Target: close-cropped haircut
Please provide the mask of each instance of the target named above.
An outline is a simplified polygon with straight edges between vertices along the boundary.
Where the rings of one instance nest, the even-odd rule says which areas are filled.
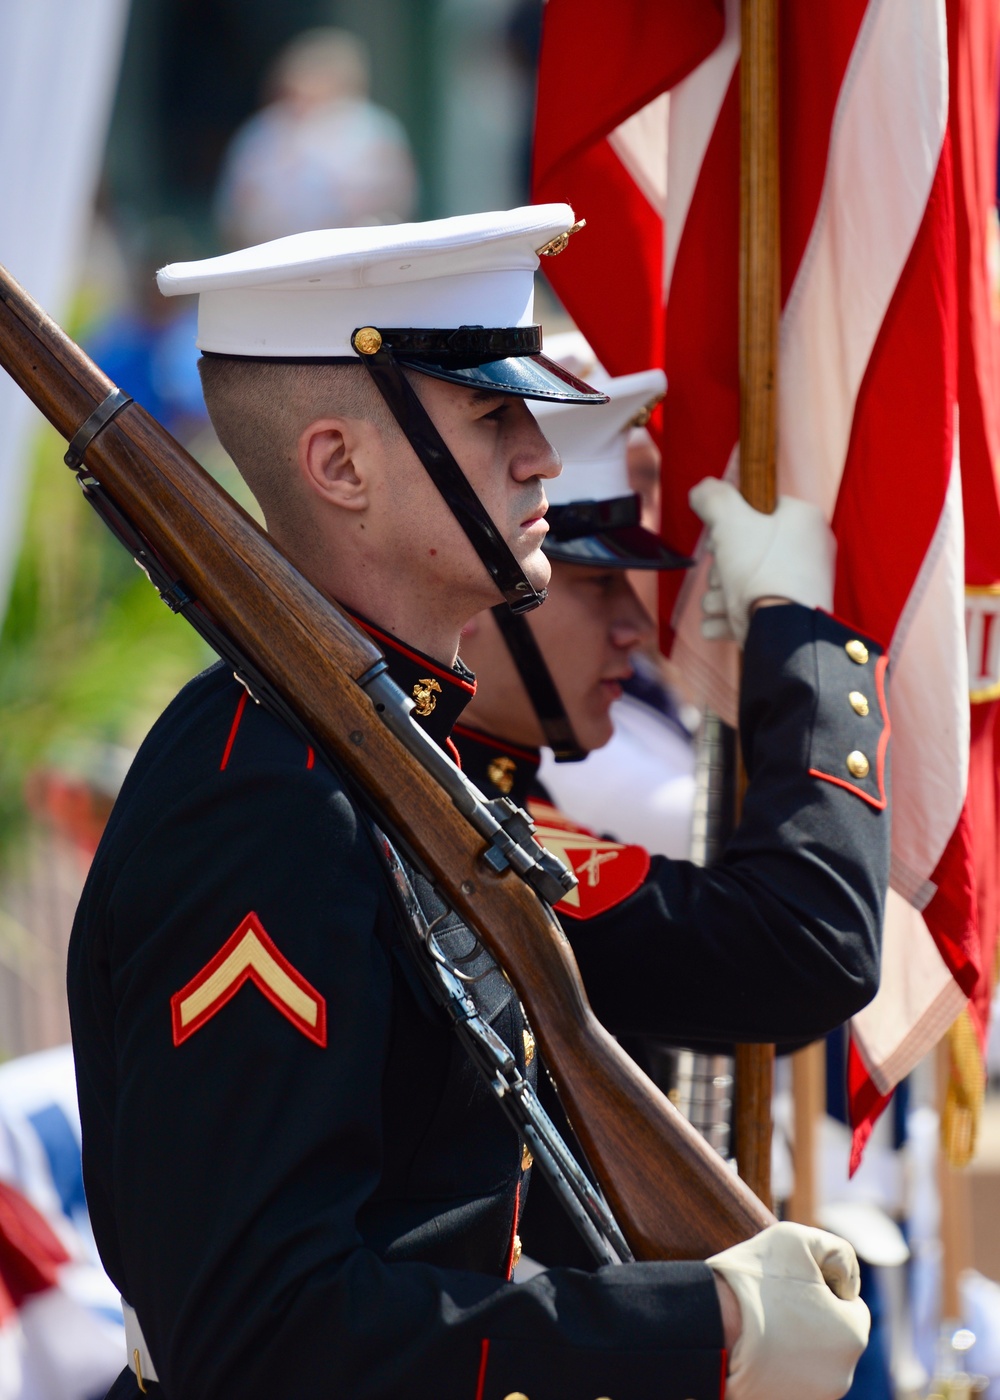
[[[270,529],[278,525],[302,528],[307,507],[297,470],[297,442],[303,430],[319,418],[334,415],[371,421],[392,432],[396,424],[363,365],[357,364],[283,361],[205,354],[198,363],[206,406],[218,438],[261,507]]]

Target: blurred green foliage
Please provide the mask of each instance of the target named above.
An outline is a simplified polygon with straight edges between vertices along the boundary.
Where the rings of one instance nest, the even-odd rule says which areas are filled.
[[[7,611],[0,634],[0,856],[9,852],[25,825],[24,785],[34,769],[49,765],[89,778],[110,745],[129,750],[136,748],[161,710],[183,683],[215,658],[186,622],[168,611],[147,579],[91,510],[62,459],[66,444],[47,426],[36,437],[24,532]]]

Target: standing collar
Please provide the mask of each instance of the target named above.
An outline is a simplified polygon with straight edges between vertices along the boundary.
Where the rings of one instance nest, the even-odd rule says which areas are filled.
[[[508,796],[517,806],[524,806],[536,781],[540,760],[540,750],[511,744],[464,725],[456,724],[453,737],[461,756],[463,770],[472,782],[489,798],[501,795]]]
[[[454,668],[449,668],[387,633],[356,612],[350,612],[355,621],[383,649],[390,676],[414,703],[413,718],[441,748],[446,746],[455,723],[475,693],[476,687],[475,675],[458,659]]]

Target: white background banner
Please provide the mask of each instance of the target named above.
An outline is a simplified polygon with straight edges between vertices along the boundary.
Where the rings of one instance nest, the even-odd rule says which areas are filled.
[[[4,80],[0,87],[0,261],[55,320],[66,316],[101,168],[129,6],[128,0],[2,0],[0,7],[0,52],[4,57]],[[4,613],[20,535],[32,433],[40,417],[7,375],[0,371],[0,620]]]

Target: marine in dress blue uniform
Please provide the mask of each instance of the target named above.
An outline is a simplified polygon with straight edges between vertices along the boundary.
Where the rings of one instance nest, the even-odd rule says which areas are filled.
[[[728,1049],[736,1041],[801,1045],[840,1025],[870,1000],[878,985],[880,931],[889,860],[886,669],[878,648],[826,613],[791,604],[757,611],[745,641],[740,738],[750,779],[744,821],[714,867],[705,870],[586,829],[558,809],[539,777],[540,751],[523,740],[524,713],[510,706],[507,654],[485,614],[465,644],[479,669],[480,695],[455,731],[464,769],[486,794],[505,793],[532,813],[541,840],[573,866],[580,885],[557,906],[597,1015],[645,1067],[650,1041]],[[585,415],[570,405],[540,405],[534,410],[563,459],[563,475],[550,485],[552,527],[545,547],[556,565],[533,653],[519,645],[516,633],[536,630],[533,618],[508,619],[500,629],[542,734],[555,727],[570,735],[592,667],[577,655],[560,669],[550,666],[543,643],[559,620],[560,591],[583,569],[598,584],[604,570],[624,588],[622,570],[679,568],[686,564],[639,524],[639,500],[627,490],[626,436],[638,413],[654,404],[667,387],[660,370],[611,378],[598,369],[590,378],[610,395],[610,403]],[[529,1255],[543,1263],[569,1258],[582,1268],[588,1260],[544,1181],[537,1184],[523,1233]],[[504,685],[505,707],[487,705],[492,683]],[[561,1115],[543,1080],[542,1093],[551,1114]],[[479,714],[494,733],[476,726]],[[867,770],[859,780],[849,765]],[[641,606],[630,592],[632,614]]]
[[[88,1201],[103,1261],[131,1307],[134,1350],[111,1395],[163,1394],[175,1398],[325,1394],[358,1400],[435,1394],[481,1400],[613,1395],[618,1400],[716,1400],[726,1381],[716,1277],[706,1264],[635,1264],[589,1272],[559,1267],[523,1286],[509,1283],[532,1163],[422,986],[405,944],[376,834],[337,774],[244,692],[220,664],[190,683],[151,731],[130,771],[92,867],[73,932],[68,970]],[[315,360],[377,352],[330,342],[332,328],[403,324],[408,369],[520,396],[591,393],[532,353],[528,327],[533,248],[565,237],[572,211],[551,207],[415,227],[315,235],[261,249],[166,274],[169,288],[202,291],[201,347],[210,353],[288,355],[281,315],[297,316],[295,353]],[[364,618],[433,738],[444,745],[475,681]],[[508,981],[485,959],[473,993],[482,1012],[529,1068],[534,1038]],[[796,639],[761,643],[763,663],[788,657],[788,691],[804,703],[811,683],[794,669],[814,625],[805,613]],[[695,892],[682,877],[669,895],[695,924],[691,899],[746,907],[737,880]],[[524,596],[516,572],[488,552],[487,569],[516,605]],[[476,956],[472,936],[453,918],[441,928],[450,952]],[[761,757],[776,799],[798,782]],[[777,721],[759,700],[750,723],[765,740]],[[426,254],[427,298],[405,273]],[[443,912],[426,882],[417,882],[428,915]],[[458,333],[459,351],[442,352],[442,336]],[[473,294],[496,271],[488,297]]]

